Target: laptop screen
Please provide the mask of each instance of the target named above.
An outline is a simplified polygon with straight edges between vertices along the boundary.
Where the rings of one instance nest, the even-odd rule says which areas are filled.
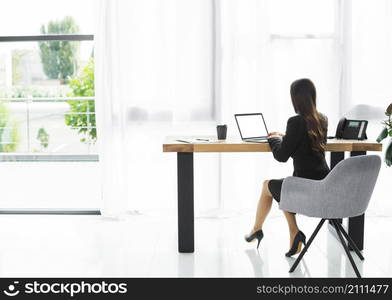
[[[261,113],[257,113],[259,114],[236,114],[235,116],[239,129],[242,139],[254,138],[267,136],[268,135],[268,131],[264,121],[264,119]]]

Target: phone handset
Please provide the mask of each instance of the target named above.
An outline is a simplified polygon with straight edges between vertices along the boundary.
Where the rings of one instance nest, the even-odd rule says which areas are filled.
[[[339,139],[343,138],[344,129],[346,125],[347,121],[348,120],[344,117],[340,119],[336,130],[335,138]]]

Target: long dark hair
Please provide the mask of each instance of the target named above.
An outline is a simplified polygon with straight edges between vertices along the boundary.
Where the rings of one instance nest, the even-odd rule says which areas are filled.
[[[293,106],[296,113],[300,115],[305,119],[307,126],[307,130],[311,143],[312,150],[313,150],[323,156],[325,152],[325,143],[326,133],[323,127],[323,123],[326,121],[322,115],[317,111],[316,106],[316,91],[315,87],[313,83],[310,79],[301,79],[294,81],[291,85],[290,92]]]

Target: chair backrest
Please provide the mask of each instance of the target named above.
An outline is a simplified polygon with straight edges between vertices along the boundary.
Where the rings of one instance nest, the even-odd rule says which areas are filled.
[[[364,155],[360,156],[351,157],[340,162],[335,166],[324,180],[323,179],[327,192],[332,194],[336,197],[338,197],[339,208],[339,214],[342,216],[355,216],[363,214],[367,209],[381,166],[381,160],[379,156],[375,155]]]

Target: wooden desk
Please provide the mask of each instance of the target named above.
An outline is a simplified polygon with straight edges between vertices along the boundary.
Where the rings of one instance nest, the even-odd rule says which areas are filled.
[[[202,153],[221,152],[272,152],[268,143],[255,143],[243,142],[237,139],[229,139],[225,141],[218,141],[212,137],[204,137],[212,141],[208,142],[193,143],[189,144],[176,141],[178,139],[186,140],[193,137],[167,137],[163,144],[163,152],[173,152],[177,153],[177,173],[178,195],[178,246],[179,252],[188,253],[194,252],[194,206],[193,163],[193,153],[198,152]],[[331,158],[330,165],[331,169],[339,162],[345,158],[345,152],[350,152],[350,156],[365,155],[367,151],[382,151],[382,144],[370,141],[342,140],[333,139],[328,141],[326,151],[331,152]],[[361,250],[363,249],[364,215],[356,217],[349,218],[348,227],[348,232]]]

